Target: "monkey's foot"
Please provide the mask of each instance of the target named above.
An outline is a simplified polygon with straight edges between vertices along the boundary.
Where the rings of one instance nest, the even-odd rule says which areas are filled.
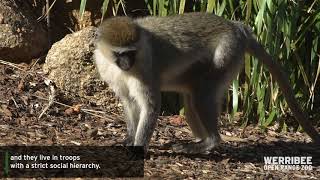
[[[128,136],[129,137],[126,137],[124,141],[121,143],[125,146],[133,146],[134,145],[134,141],[132,137]]]
[[[207,139],[194,143],[190,143],[173,145],[172,147],[175,152],[191,154],[197,154],[206,153],[214,148],[219,146],[220,140],[219,138],[205,138]]]

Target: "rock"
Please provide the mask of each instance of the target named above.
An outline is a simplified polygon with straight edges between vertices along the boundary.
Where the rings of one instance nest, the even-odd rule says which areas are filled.
[[[29,5],[25,1],[9,0],[1,0],[0,3],[0,59],[9,61],[14,62],[25,62],[29,61],[33,58],[38,57],[47,50],[48,46],[47,37],[47,33],[41,25],[41,24],[37,22],[36,18],[33,13],[30,9]]]
[[[116,107],[117,102],[114,98],[114,94],[111,90],[107,88],[107,84],[99,80],[98,73],[95,68],[92,55],[93,55],[96,28],[91,26],[72,34],[68,35],[61,40],[55,43],[49,51],[43,68],[44,72],[48,74],[48,78],[54,81],[56,85],[67,93],[74,95],[77,95],[90,101],[98,105],[105,105],[111,109]]]

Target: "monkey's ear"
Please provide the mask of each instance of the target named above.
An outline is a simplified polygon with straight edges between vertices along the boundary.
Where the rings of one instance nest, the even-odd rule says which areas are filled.
[[[116,59],[115,63],[116,63],[119,68],[125,71],[126,71],[130,70],[133,65],[134,65],[136,57],[136,50],[132,50],[128,51],[120,53],[114,52],[114,55]]]

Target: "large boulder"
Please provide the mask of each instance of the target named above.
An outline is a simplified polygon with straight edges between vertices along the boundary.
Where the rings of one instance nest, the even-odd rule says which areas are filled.
[[[41,24],[37,22],[36,18],[30,9],[30,6],[25,1],[9,0],[1,0],[0,3],[0,59],[5,60],[16,62],[29,61],[33,58],[38,57],[47,50],[48,46],[47,33]]]
[[[49,51],[43,68],[44,72],[48,74],[48,78],[54,81],[56,85],[67,93],[73,95],[77,95],[90,101],[98,105],[105,105],[109,108],[114,108],[118,106],[118,101],[114,99],[114,94],[107,86],[107,84],[99,80],[98,74],[94,65],[93,58],[94,43],[96,35],[96,28],[91,26],[72,34],[68,35],[61,40],[55,43]]]

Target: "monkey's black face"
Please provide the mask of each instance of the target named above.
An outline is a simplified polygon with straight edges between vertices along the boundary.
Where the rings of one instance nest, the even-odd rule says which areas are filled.
[[[117,52],[113,52],[114,55],[116,59],[116,61],[115,61],[118,67],[123,70],[126,71],[130,70],[130,68],[134,65],[136,54],[136,50],[129,50],[131,51],[120,52],[122,53]]]

